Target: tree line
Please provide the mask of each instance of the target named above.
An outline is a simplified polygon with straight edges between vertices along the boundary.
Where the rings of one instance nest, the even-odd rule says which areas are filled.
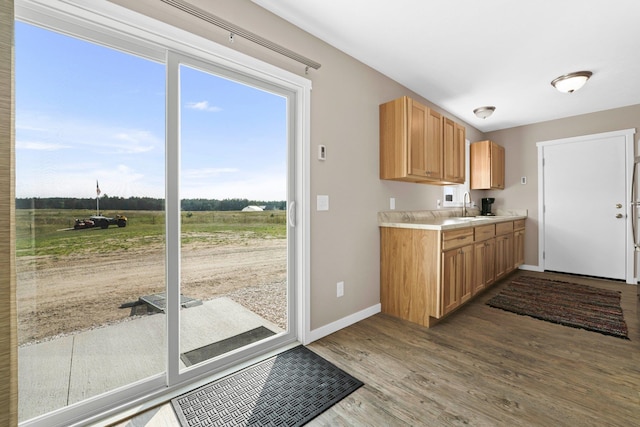
[[[182,199],[181,204],[182,211],[237,211],[251,205],[264,206],[265,210],[286,210],[286,201],[261,201],[237,198],[220,200],[216,199]],[[53,197],[51,198],[16,198],[16,209],[96,209],[96,198],[75,198]],[[164,210],[164,199],[145,197],[112,197],[105,194],[100,197],[99,206],[101,210],[117,211],[122,210],[140,210],[157,211]]]

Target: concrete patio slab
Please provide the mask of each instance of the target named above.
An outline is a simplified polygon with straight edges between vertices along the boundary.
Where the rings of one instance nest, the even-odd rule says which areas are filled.
[[[166,316],[162,314],[153,314],[108,326],[86,331],[40,343],[21,347],[19,351],[19,420],[23,421],[160,373],[164,372]],[[181,310],[181,349],[182,353],[222,340],[263,325],[276,333],[283,331],[279,327],[264,319],[227,297],[206,301],[201,305]],[[181,369],[186,366],[180,361]]]

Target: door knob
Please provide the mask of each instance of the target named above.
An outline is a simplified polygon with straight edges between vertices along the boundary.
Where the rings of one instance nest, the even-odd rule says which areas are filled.
[[[621,209],[622,208],[622,204],[618,204],[620,203],[616,204],[616,208],[618,209]]]
[[[622,214],[618,213],[617,215],[616,213],[616,218],[621,218],[624,216]]]

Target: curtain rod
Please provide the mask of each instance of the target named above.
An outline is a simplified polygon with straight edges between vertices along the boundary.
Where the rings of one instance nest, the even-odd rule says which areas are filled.
[[[256,34],[239,27],[227,21],[197,7],[180,0],[160,0],[165,3],[219,27],[230,32],[232,36],[237,35],[276,52],[288,57],[317,70],[322,65],[314,61],[266,39]]]

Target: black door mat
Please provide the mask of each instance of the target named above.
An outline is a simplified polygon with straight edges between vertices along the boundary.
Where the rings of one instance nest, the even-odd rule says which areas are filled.
[[[226,339],[186,352],[181,354],[180,358],[187,367],[215,357],[245,346],[269,337],[276,333],[262,326],[258,327],[250,330]]]
[[[317,416],[363,385],[363,383],[303,346],[299,346],[176,398],[171,401],[182,427],[219,426],[301,426]]]

